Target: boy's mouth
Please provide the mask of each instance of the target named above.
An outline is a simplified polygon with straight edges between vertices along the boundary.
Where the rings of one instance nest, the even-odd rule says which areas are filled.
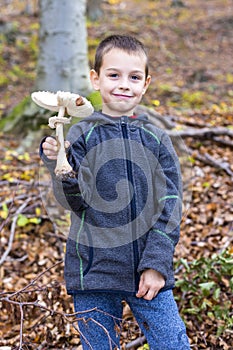
[[[134,97],[132,95],[118,94],[113,94],[115,97],[124,99],[128,99]]]

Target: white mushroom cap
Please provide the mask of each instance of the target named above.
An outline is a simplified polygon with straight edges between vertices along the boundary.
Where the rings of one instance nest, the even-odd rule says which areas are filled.
[[[53,93],[46,91],[38,91],[31,94],[32,100],[38,105],[46,109],[53,111],[59,112],[60,107],[65,107],[67,114],[73,117],[85,118],[93,113],[94,109],[91,103],[85,98],[77,94],[61,91],[56,92],[58,93]]]
[[[58,112],[60,107],[58,106],[57,95],[54,93],[53,93],[46,91],[35,91],[37,92],[33,92],[31,95],[32,100],[39,106],[52,111]]]
[[[57,94],[57,98],[58,104],[59,106],[63,106],[66,108],[67,114],[73,117],[77,117],[84,118],[90,115],[94,112],[94,109],[91,103],[85,98],[77,94],[72,93],[68,92],[58,91]]]

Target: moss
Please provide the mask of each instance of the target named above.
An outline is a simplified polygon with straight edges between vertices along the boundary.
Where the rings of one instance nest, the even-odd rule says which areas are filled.
[[[95,110],[97,111],[101,109],[102,107],[102,99],[99,91],[95,91],[91,93],[87,98],[92,104]]]
[[[19,104],[15,106],[12,110],[7,116],[0,119],[0,131],[8,133],[10,132],[19,136],[26,135],[30,129],[30,131],[34,131],[40,129],[41,125],[45,124],[50,116],[51,116],[51,112],[45,110],[39,107],[33,103],[30,96],[25,97]]]
[[[13,125],[17,124],[17,121],[19,117],[21,117],[24,112],[26,106],[29,102],[29,97],[27,97],[21,101],[17,106],[13,108],[12,112],[6,117],[1,119],[0,122],[0,130],[3,131],[8,132],[6,131],[10,130]]]

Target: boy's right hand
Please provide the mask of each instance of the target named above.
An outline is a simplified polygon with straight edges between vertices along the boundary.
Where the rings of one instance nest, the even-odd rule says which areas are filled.
[[[58,147],[56,139],[55,139],[51,137],[47,137],[43,143],[42,145],[43,151],[46,157],[51,160],[57,160]],[[65,147],[68,148],[70,144],[68,141],[65,141]]]

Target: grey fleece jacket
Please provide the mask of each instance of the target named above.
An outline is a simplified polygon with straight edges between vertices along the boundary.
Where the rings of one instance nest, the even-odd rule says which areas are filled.
[[[65,279],[68,293],[94,291],[103,291],[137,293],[140,275],[144,270],[149,268],[159,271],[164,277],[166,282],[163,290],[174,288],[173,259],[174,249],[179,239],[182,204],[182,189],[179,162],[169,137],[164,131],[156,127],[145,117],[130,118],[126,116],[118,117],[111,117],[95,111],[91,116],[72,126],[69,131],[67,137],[71,144],[67,157],[77,176],[63,181],[58,181],[54,174],[55,162],[48,160],[41,150],[41,157],[50,171],[52,177],[54,194],[61,205],[71,211],[71,225],[67,244],[65,262]]]

